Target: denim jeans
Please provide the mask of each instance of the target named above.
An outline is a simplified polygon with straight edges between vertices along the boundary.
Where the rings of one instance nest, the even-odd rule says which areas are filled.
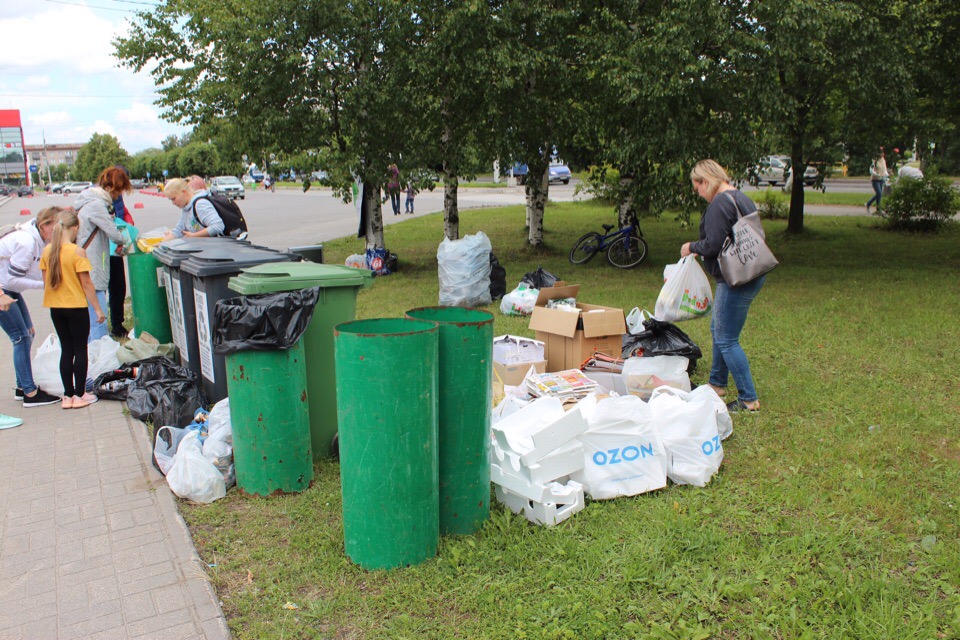
[[[391,192],[390,195],[391,203],[394,214],[400,214],[400,192]]]
[[[0,325],[10,338],[13,345],[13,355],[17,387],[23,390],[28,395],[33,393],[37,388],[32,375],[31,352],[33,337],[30,331],[33,326],[27,305],[21,294],[11,291],[5,292],[17,302],[6,311],[0,311]]]
[[[874,189],[875,195],[865,204],[868,207],[875,202],[878,208],[880,207],[883,193],[883,188],[885,184],[885,180],[882,179],[878,180],[871,179],[871,185]]]
[[[747,357],[739,341],[741,332],[746,321],[750,305],[761,289],[765,280],[765,275],[739,287],[732,287],[725,283],[718,283],[715,294],[713,313],[711,319],[711,332],[713,340],[713,361],[709,381],[711,385],[722,388],[727,386],[728,375],[732,375],[738,391],[738,398],[745,402],[752,402],[758,399]]]
[[[88,340],[88,344],[93,341],[101,338],[107,335],[107,322],[101,323],[97,322],[97,316],[92,306],[88,304],[88,311],[90,319],[90,330]],[[97,290],[96,293],[101,309],[106,313],[107,305],[106,291]]]

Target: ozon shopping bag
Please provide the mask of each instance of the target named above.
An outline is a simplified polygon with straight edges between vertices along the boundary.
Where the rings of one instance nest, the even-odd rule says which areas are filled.
[[[656,303],[654,317],[660,321],[675,322],[699,318],[708,315],[712,307],[713,294],[707,276],[693,255],[682,258],[676,265],[668,265],[665,271],[665,281]]]
[[[583,485],[585,492],[593,499],[610,499],[622,496],[633,496],[665,487],[667,480],[667,456],[653,415],[646,403],[634,396],[603,398],[588,416],[589,429],[576,438],[584,445],[584,469],[571,475],[571,479]]]

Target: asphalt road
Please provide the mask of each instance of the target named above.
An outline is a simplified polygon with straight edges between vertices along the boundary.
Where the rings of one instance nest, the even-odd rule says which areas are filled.
[[[357,235],[359,220],[353,204],[345,204],[328,189],[311,189],[307,194],[296,188],[279,188],[275,193],[248,190],[245,199],[238,202],[248,222],[252,241],[277,249],[326,242],[336,238]],[[144,190],[124,198],[142,232],[176,225],[180,211],[165,198],[152,190]],[[525,204],[523,187],[464,188],[459,191],[459,207],[463,209]],[[21,209],[34,216],[44,207],[56,204],[72,204],[77,197],[43,194],[28,198],[12,198],[0,204],[0,224],[19,221]],[[441,189],[418,194],[415,203],[416,217],[443,210],[443,193]],[[869,180],[828,181],[828,191],[842,190],[871,193]],[[565,185],[551,185],[549,196],[553,201],[570,201],[583,197],[574,195],[575,184]],[[387,226],[415,216],[405,214],[393,216],[388,202],[385,206],[384,222]],[[821,213],[861,213],[860,208],[834,207]],[[817,214],[816,207],[808,205],[809,213]],[[363,247],[358,242],[358,251]]]

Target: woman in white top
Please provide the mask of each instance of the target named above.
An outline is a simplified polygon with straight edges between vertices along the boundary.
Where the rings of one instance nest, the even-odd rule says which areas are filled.
[[[871,184],[874,190],[875,194],[866,204],[867,213],[869,213],[871,204],[876,202],[877,210],[881,211],[881,201],[883,193],[883,188],[889,175],[885,159],[884,149],[881,145],[879,157],[874,160],[870,167],[871,179]]]

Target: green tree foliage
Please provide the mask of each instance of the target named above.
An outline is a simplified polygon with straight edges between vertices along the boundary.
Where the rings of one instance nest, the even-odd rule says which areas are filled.
[[[874,0],[766,0],[744,5],[744,18],[754,38],[736,64],[737,71],[761,84],[750,92],[763,126],[770,126],[782,133],[788,144],[792,167],[801,167],[834,153],[838,143],[852,142],[866,149],[875,149],[883,143],[889,129],[900,122],[900,116],[906,103],[902,91],[908,83],[906,60],[897,51],[897,21],[890,11],[891,5]],[[802,170],[794,173],[787,232],[802,232],[804,196]],[[853,129],[844,123],[850,123],[860,129]]]
[[[759,136],[754,133],[753,84],[735,71],[748,40],[748,28],[737,5],[700,0],[677,0],[653,5],[639,0],[597,5],[580,37],[586,69],[582,91],[586,114],[581,120],[577,138],[586,159],[612,167],[619,182],[604,181],[607,197],[617,201],[620,225],[629,224],[632,216],[658,215],[666,207],[690,208],[703,206],[691,193],[688,172],[695,162],[709,156],[737,173],[747,167],[761,152]]]
[[[193,142],[181,149],[177,161],[178,175],[185,176],[193,175],[208,176],[216,174],[221,162],[219,154],[215,146],[208,143]]]
[[[129,161],[130,156],[121,146],[118,139],[108,134],[93,134],[90,140],[79,149],[72,173],[76,179],[94,181],[104,169],[119,164],[126,165]]]
[[[273,150],[295,152],[310,148],[326,150],[331,178],[347,198],[355,175],[364,182],[367,243],[384,245],[379,193],[388,165],[403,153],[406,139],[403,124],[409,92],[404,90],[405,77],[395,69],[397,58],[394,53],[404,43],[411,20],[407,3],[397,1],[345,3],[334,0],[295,4],[276,0],[228,6],[212,0],[187,0],[160,5],[151,12],[140,13],[128,36],[115,42],[119,58],[134,70],[148,69],[157,81],[168,118],[189,124],[209,126],[228,118],[243,136],[251,159]]]

